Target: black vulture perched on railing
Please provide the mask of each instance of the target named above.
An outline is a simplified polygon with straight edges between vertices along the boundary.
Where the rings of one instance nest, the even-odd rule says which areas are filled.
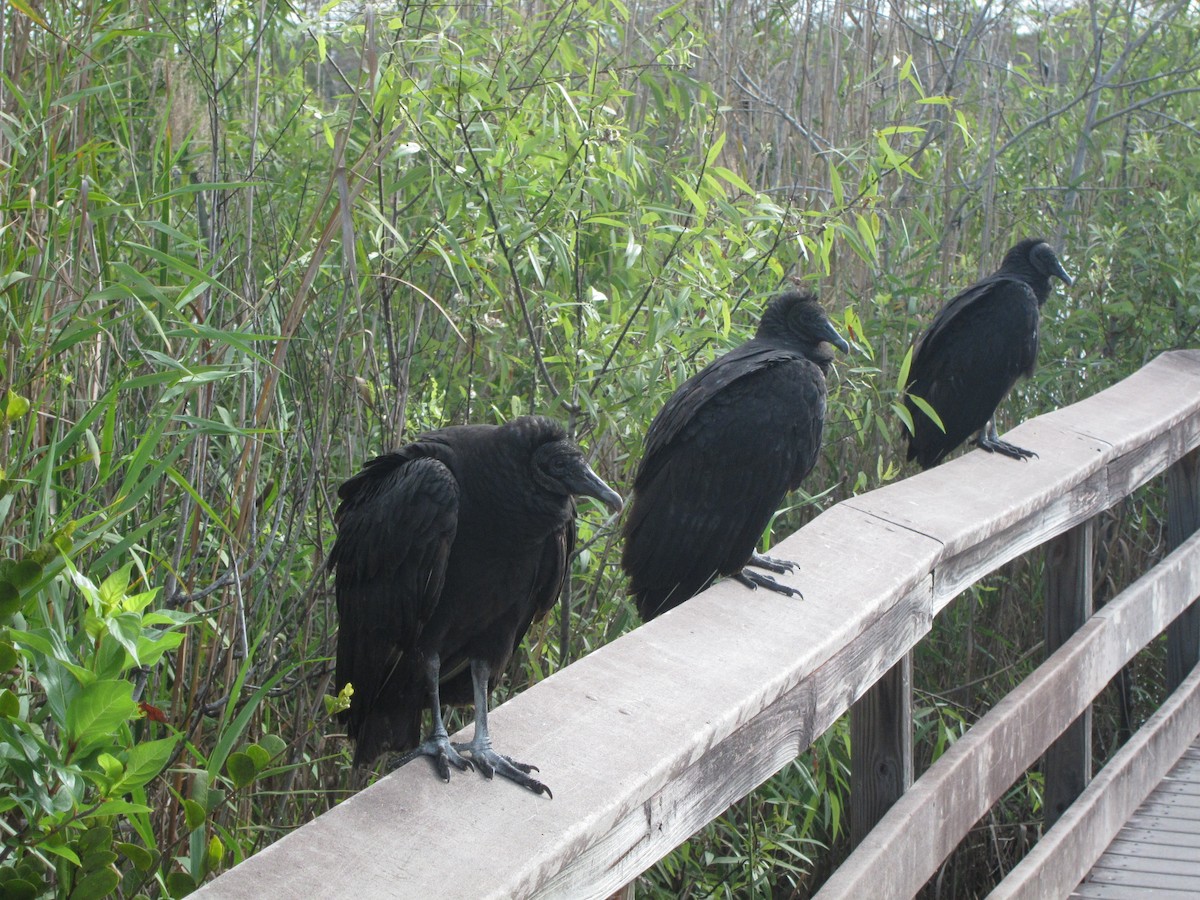
[[[825,375],[834,357],[830,344],[849,350],[813,295],[791,291],[773,300],[766,308],[755,337],[722,356],[680,386],[652,422],[634,484],[634,497],[624,525],[625,544],[622,561],[640,614],[645,621],[676,606],[710,585],[719,576],[731,576],[752,588],[759,585],[786,594],[799,593],[745,567],[751,565],[780,573],[792,567],[755,553],[756,544],[788,491],[795,490],[815,464],[821,443],[826,404]]]
[[[339,622],[336,687],[353,686],[351,705],[342,717],[355,744],[355,765],[367,764],[386,749],[407,754],[394,762],[398,766],[419,755],[431,756],[442,779],[448,781],[450,764],[461,770],[476,766],[490,779],[494,772],[538,793],[551,792],[527,773],[537,769],[494,752],[487,729],[489,678],[500,673],[532,622],[549,612],[563,585],[576,536],[574,496],[591,496],[618,510],[622,499],[593,472],[558,423],[542,417],[522,417],[500,426],[456,426],[426,433],[400,449],[371,460],[339,488],[338,534],[327,564],[334,571]],[[452,746],[442,719],[441,703],[475,705],[475,735],[470,743]],[[421,715],[427,707],[433,714],[433,733],[421,742]]]
[[[935,465],[972,434],[977,434],[974,444],[985,450],[1022,460],[1037,454],[999,439],[993,419],[998,406],[1021,375],[1030,376],[1034,372],[1039,344],[1039,310],[1051,293],[1050,277],[1073,284],[1048,242],[1027,238],[1008,250],[998,271],[980,280],[947,301],[914,346],[904,399],[915,429],[909,436],[907,457],[927,469]],[[944,429],[913,401],[914,395],[934,409]]]

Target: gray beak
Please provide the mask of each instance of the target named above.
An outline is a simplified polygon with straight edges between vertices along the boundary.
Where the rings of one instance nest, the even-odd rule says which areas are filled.
[[[1066,271],[1061,264],[1061,263],[1056,260],[1056,270],[1051,273],[1053,276],[1057,277],[1065,283],[1068,287],[1073,285],[1074,280]]]
[[[583,469],[578,475],[577,479],[569,486],[573,494],[577,496],[588,496],[598,500],[615,513],[623,508],[623,499],[603,481],[591,468],[584,464]]]
[[[838,348],[844,353],[850,353],[850,347],[848,343],[832,325],[832,324],[826,321],[826,329],[823,335],[824,340]]]

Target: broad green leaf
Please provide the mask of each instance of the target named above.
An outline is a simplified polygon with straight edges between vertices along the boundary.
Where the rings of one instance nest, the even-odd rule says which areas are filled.
[[[183,801],[186,822],[189,832],[203,826],[206,816],[205,808],[199,803],[189,798]]]
[[[226,769],[236,787],[241,788],[253,781],[257,771],[254,761],[248,754],[239,751],[230,754],[226,763]]]
[[[68,738],[75,744],[100,736],[109,735],[121,725],[137,715],[138,708],[132,697],[131,685],[123,680],[101,680],[83,688],[70,704],[67,710],[65,727]]]
[[[120,783],[120,787],[125,790],[146,784],[162,772],[177,744],[177,739],[172,737],[158,740],[142,742],[134,745],[130,750],[126,762],[125,773]]]
[[[99,596],[104,616],[111,615],[120,605],[126,594],[130,581],[132,566],[132,561],[110,574],[99,586]]]
[[[154,863],[154,854],[142,846],[127,842],[120,842],[115,845],[117,850],[134,864],[138,871],[148,872]]]
[[[6,673],[16,667],[19,661],[19,655],[13,645],[6,641],[0,641],[0,674]]]
[[[70,900],[99,900],[110,895],[116,889],[120,882],[120,876],[113,868],[105,868],[91,872],[79,881],[70,895]]]
[[[223,860],[225,853],[225,848],[223,843],[217,835],[213,835],[209,841],[206,860],[209,871],[213,871],[217,869]]]
[[[0,582],[0,623],[6,621],[18,612],[22,606],[20,593],[12,583],[6,580]]]
[[[281,754],[288,746],[286,741],[278,735],[274,734],[266,734],[256,743],[268,752],[269,759],[273,759]]]
[[[20,589],[25,589],[41,578],[44,571],[43,565],[34,559],[26,558],[14,563],[6,572],[7,579]]]
[[[264,748],[256,744],[251,744],[246,747],[244,752],[252,761],[254,765],[256,774],[269,764],[271,756]]]
[[[79,839],[79,849],[82,854],[86,855],[98,849],[108,849],[113,839],[113,831],[108,825],[96,824],[87,829]]]

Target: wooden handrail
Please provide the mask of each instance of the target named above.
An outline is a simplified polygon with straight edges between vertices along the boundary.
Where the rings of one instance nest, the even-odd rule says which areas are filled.
[[[802,602],[724,582],[546,679],[499,707],[489,718],[500,749],[539,765],[553,801],[463,772],[444,785],[419,763],[408,766],[381,780],[203,887],[198,897],[276,897],[334,896],[603,897],[621,887],[798,755],[904,656],[929,629],[933,616],[964,588],[1019,554],[1092,518],[1200,445],[1200,350],[1164,353],[1133,376],[1083,402],[1022,424],[1011,438],[1041,455],[1023,464],[977,452],[884,488],[837,504],[771,550],[801,567],[789,580],[808,598]]]
[[[1095,614],[1060,649],[993,708],[945,753],[892,808],[818,893],[818,900],[875,896],[879,885],[886,885],[888,896],[911,897],[924,885],[967,832],[1085,709],[1127,662],[1200,597],[1200,536],[1199,532]]]

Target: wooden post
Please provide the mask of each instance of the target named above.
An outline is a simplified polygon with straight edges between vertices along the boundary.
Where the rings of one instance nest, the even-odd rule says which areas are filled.
[[[910,652],[878,680],[851,708],[851,846],[857,846],[892,805],[913,783],[912,728],[912,656]]]
[[[1200,448],[1195,448],[1167,470],[1167,550],[1174,550],[1200,527]],[[1200,603],[1195,603],[1167,628],[1167,689],[1172,692],[1180,685],[1200,659]]]
[[[1090,519],[1046,543],[1045,572],[1045,649],[1047,658],[1068,640],[1091,616],[1093,609],[1093,591],[1094,519]],[[1092,714],[1090,705],[1046,751],[1043,762],[1045,782],[1044,799],[1045,826],[1047,831],[1084,789],[1092,775],[1091,734]]]

